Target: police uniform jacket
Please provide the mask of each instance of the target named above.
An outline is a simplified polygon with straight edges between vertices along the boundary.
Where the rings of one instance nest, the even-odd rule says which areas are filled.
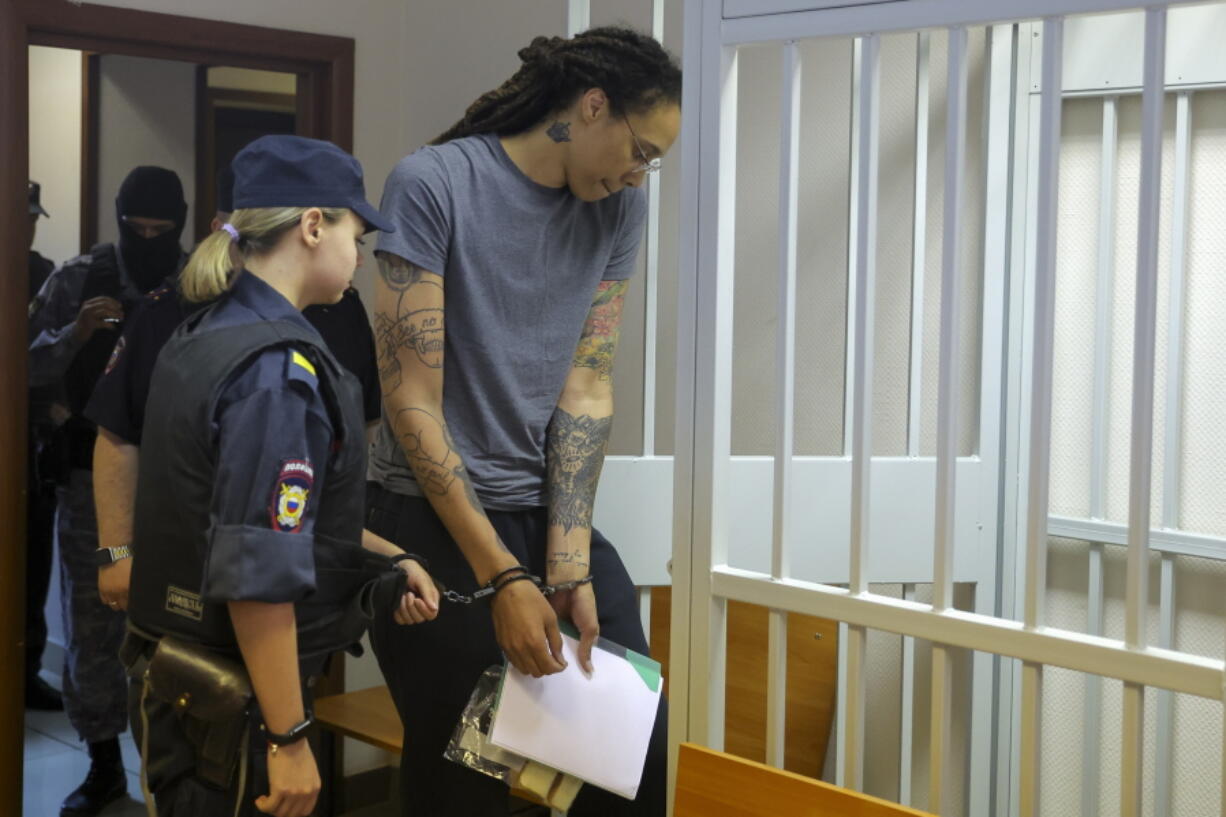
[[[302,314],[263,280],[244,271],[225,296],[184,323],[164,347],[154,369],[144,424],[134,525],[134,559],[128,613],[134,626],[156,635],[170,634],[237,656],[237,646],[225,602],[237,600],[295,604],[303,673],[335,649],[354,648],[373,614],[391,612],[404,588],[404,574],[386,558],[361,548],[366,447],[357,380],[340,366]]]

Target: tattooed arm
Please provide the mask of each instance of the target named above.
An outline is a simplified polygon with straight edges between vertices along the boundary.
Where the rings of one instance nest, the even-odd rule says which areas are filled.
[[[377,253],[380,277],[376,285],[374,328],[385,414],[420,488],[467,560],[479,584],[484,584],[500,572],[517,564],[517,559],[503,545],[485,513],[443,414],[445,303],[443,278],[390,253]],[[514,582],[497,593],[492,604],[496,634],[500,645],[517,669],[537,677],[564,669],[557,619],[541,593],[529,582]]]
[[[572,368],[547,431],[548,513],[547,580],[551,585],[588,576],[590,565],[591,521],[597,486],[612,425],[613,411],[612,367],[616,349],[627,281],[601,281],[580,337]],[[593,589],[590,584],[551,597],[560,615],[570,617],[581,633],[579,659],[586,669],[591,669],[590,652],[599,630]]]

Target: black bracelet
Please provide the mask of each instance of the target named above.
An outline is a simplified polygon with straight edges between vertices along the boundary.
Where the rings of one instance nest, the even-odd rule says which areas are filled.
[[[509,575],[518,572],[524,574],[529,572],[527,567],[517,564],[498,573],[486,583],[485,587],[494,588],[498,586],[498,582]]]
[[[391,557],[391,563],[396,564],[402,561],[409,560],[416,561],[424,570],[429,571],[429,563],[425,558],[417,554],[405,552]]]
[[[538,580],[533,576],[525,572],[508,578],[493,587],[493,591],[494,595],[511,583],[522,580],[527,581],[531,581],[535,584]]]
[[[299,741],[306,737],[307,730],[314,724],[313,714],[308,712],[306,718],[292,727],[288,732],[281,734],[271,732],[263,722],[260,727],[268,744],[272,747],[274,754],[276,749]]]

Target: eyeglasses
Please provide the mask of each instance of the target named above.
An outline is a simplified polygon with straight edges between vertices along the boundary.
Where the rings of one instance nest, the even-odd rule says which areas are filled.
[[[659,171],[661,166],[661,158],[648,159],[644,150],[627,118],[622,117],[631,135],[635,145],[638,157],[643,162],[631,172],[637,173],[642,172],[648,174],[654,173]]]

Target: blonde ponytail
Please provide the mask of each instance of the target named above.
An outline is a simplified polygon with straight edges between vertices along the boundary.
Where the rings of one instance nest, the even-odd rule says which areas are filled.
[[[249,257],[264,255],[274,249],[284,234],[298,224],[308,207],[239,209],[232,213],[229,223],[240,235],[236,243],[228,232],[219,230],[206,237],[192,254],[180,275],[180,290],[187,301],[206,302],[217,298],[229,289],[241,267],[241,261]],[[341,220],[348,211],[344,208],[320,208],[326,222],[334,223]]]

